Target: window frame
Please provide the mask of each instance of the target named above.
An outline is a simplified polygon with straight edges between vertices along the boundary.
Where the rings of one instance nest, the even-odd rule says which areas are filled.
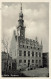
[[[34,55],[34,51],[32,51],[32,58]]]
[[[34,60],[32,58],[32,63],[34,63]]]
[[[30,56],[30,51],[28,51],[28,56]]]
[[[26,63],[26,60],[24,60],[24,63]]]
[[[19,56],[22,56],[22,50],[19,50]],[[21,52],[20,53],[20,51],[21,51]]]
[[[24,56],[26,56],[26,51],[24,51]]]
[[[23,62],[22,61],[20,58],[19,63],[19,64]],[[21,61],[21,62],[20,63],[20,61]]]

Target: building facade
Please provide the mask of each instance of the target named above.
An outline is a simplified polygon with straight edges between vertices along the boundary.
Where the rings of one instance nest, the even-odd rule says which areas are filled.
[[[38,67],[42,66],[42,53],[43,49],[42,40],[40,45],[36,36],[36,39],[34,40],[26,38],[25,37],[25,31],[26,27],[24,26],[24,22],[22,10],[22,3],[21,5],[21,10],[19,14],[19,17],[17,30],[17,34],[16,35],[15,30],[13,36],[11,43],[10,50],[10,54],[14,60],[15,58],[17,62],[17,69],[25,68],[28,67],[32,66],[33,67]]]
[[[12,59],[9,55],[9,54],[4,51],[2,53],[2,63],[1,61],[2,65],[1,63],[2,71],[2,72],[6,71],[5,72],[8,70],[11,70],[12,66],[11,68],[12,63]]]
[[[48,52],[44,52],[43,54],[42,52],[42,59],[43,67],[49,67],[49,53]]]

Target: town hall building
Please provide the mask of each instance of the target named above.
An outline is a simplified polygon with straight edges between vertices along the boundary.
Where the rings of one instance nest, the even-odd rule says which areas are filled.
[[[16,30],[18,31],[14,31],[13,36],[11,41],[10,50],[10,57],[11,55],[12,59],[15,59],[17,64],[17,69],[21,69],[24,68],[25,69],[27,67],[38,67],[42,66],[42,55],[43,49],[42,40],[40,45],[36,36],[36,39],[34,40],[27,38],[25,38],[25,31],[26,27],[24,26],[24,22],[22,10],[22,3],[21,5],[21,10],[19,14],[19,17],[17,29]]]

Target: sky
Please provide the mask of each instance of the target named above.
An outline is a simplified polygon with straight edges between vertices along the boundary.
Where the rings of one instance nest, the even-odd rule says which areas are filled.
[[[43,52],[49,52],[49,3],[47,2],[26,2],[28,3],[24,2],[22,4],[22,10],[24,17],[24,25],[26,26],[25,33],[26,38],[35,39],[37,37],[39,42],[40,44],[42,39],[43,47]],[[17,26],[18,26],[18,22],[20,10],[21,4],[16,2],[3,2],[2,5],[2,36],[8,38],[9,36],[9,40],[11,40],[13,33],[14,29],[15,31]]]

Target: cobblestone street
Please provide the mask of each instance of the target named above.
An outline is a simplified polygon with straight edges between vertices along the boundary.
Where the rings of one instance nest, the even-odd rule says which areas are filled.
[[[48,72],[49,74],[48,68],[38,68],[34,70],[30,70],[28,71],[29,70],[26,71],[21,72],[23,73],[27,76],[34,77],[48,77],[49,76]]]

